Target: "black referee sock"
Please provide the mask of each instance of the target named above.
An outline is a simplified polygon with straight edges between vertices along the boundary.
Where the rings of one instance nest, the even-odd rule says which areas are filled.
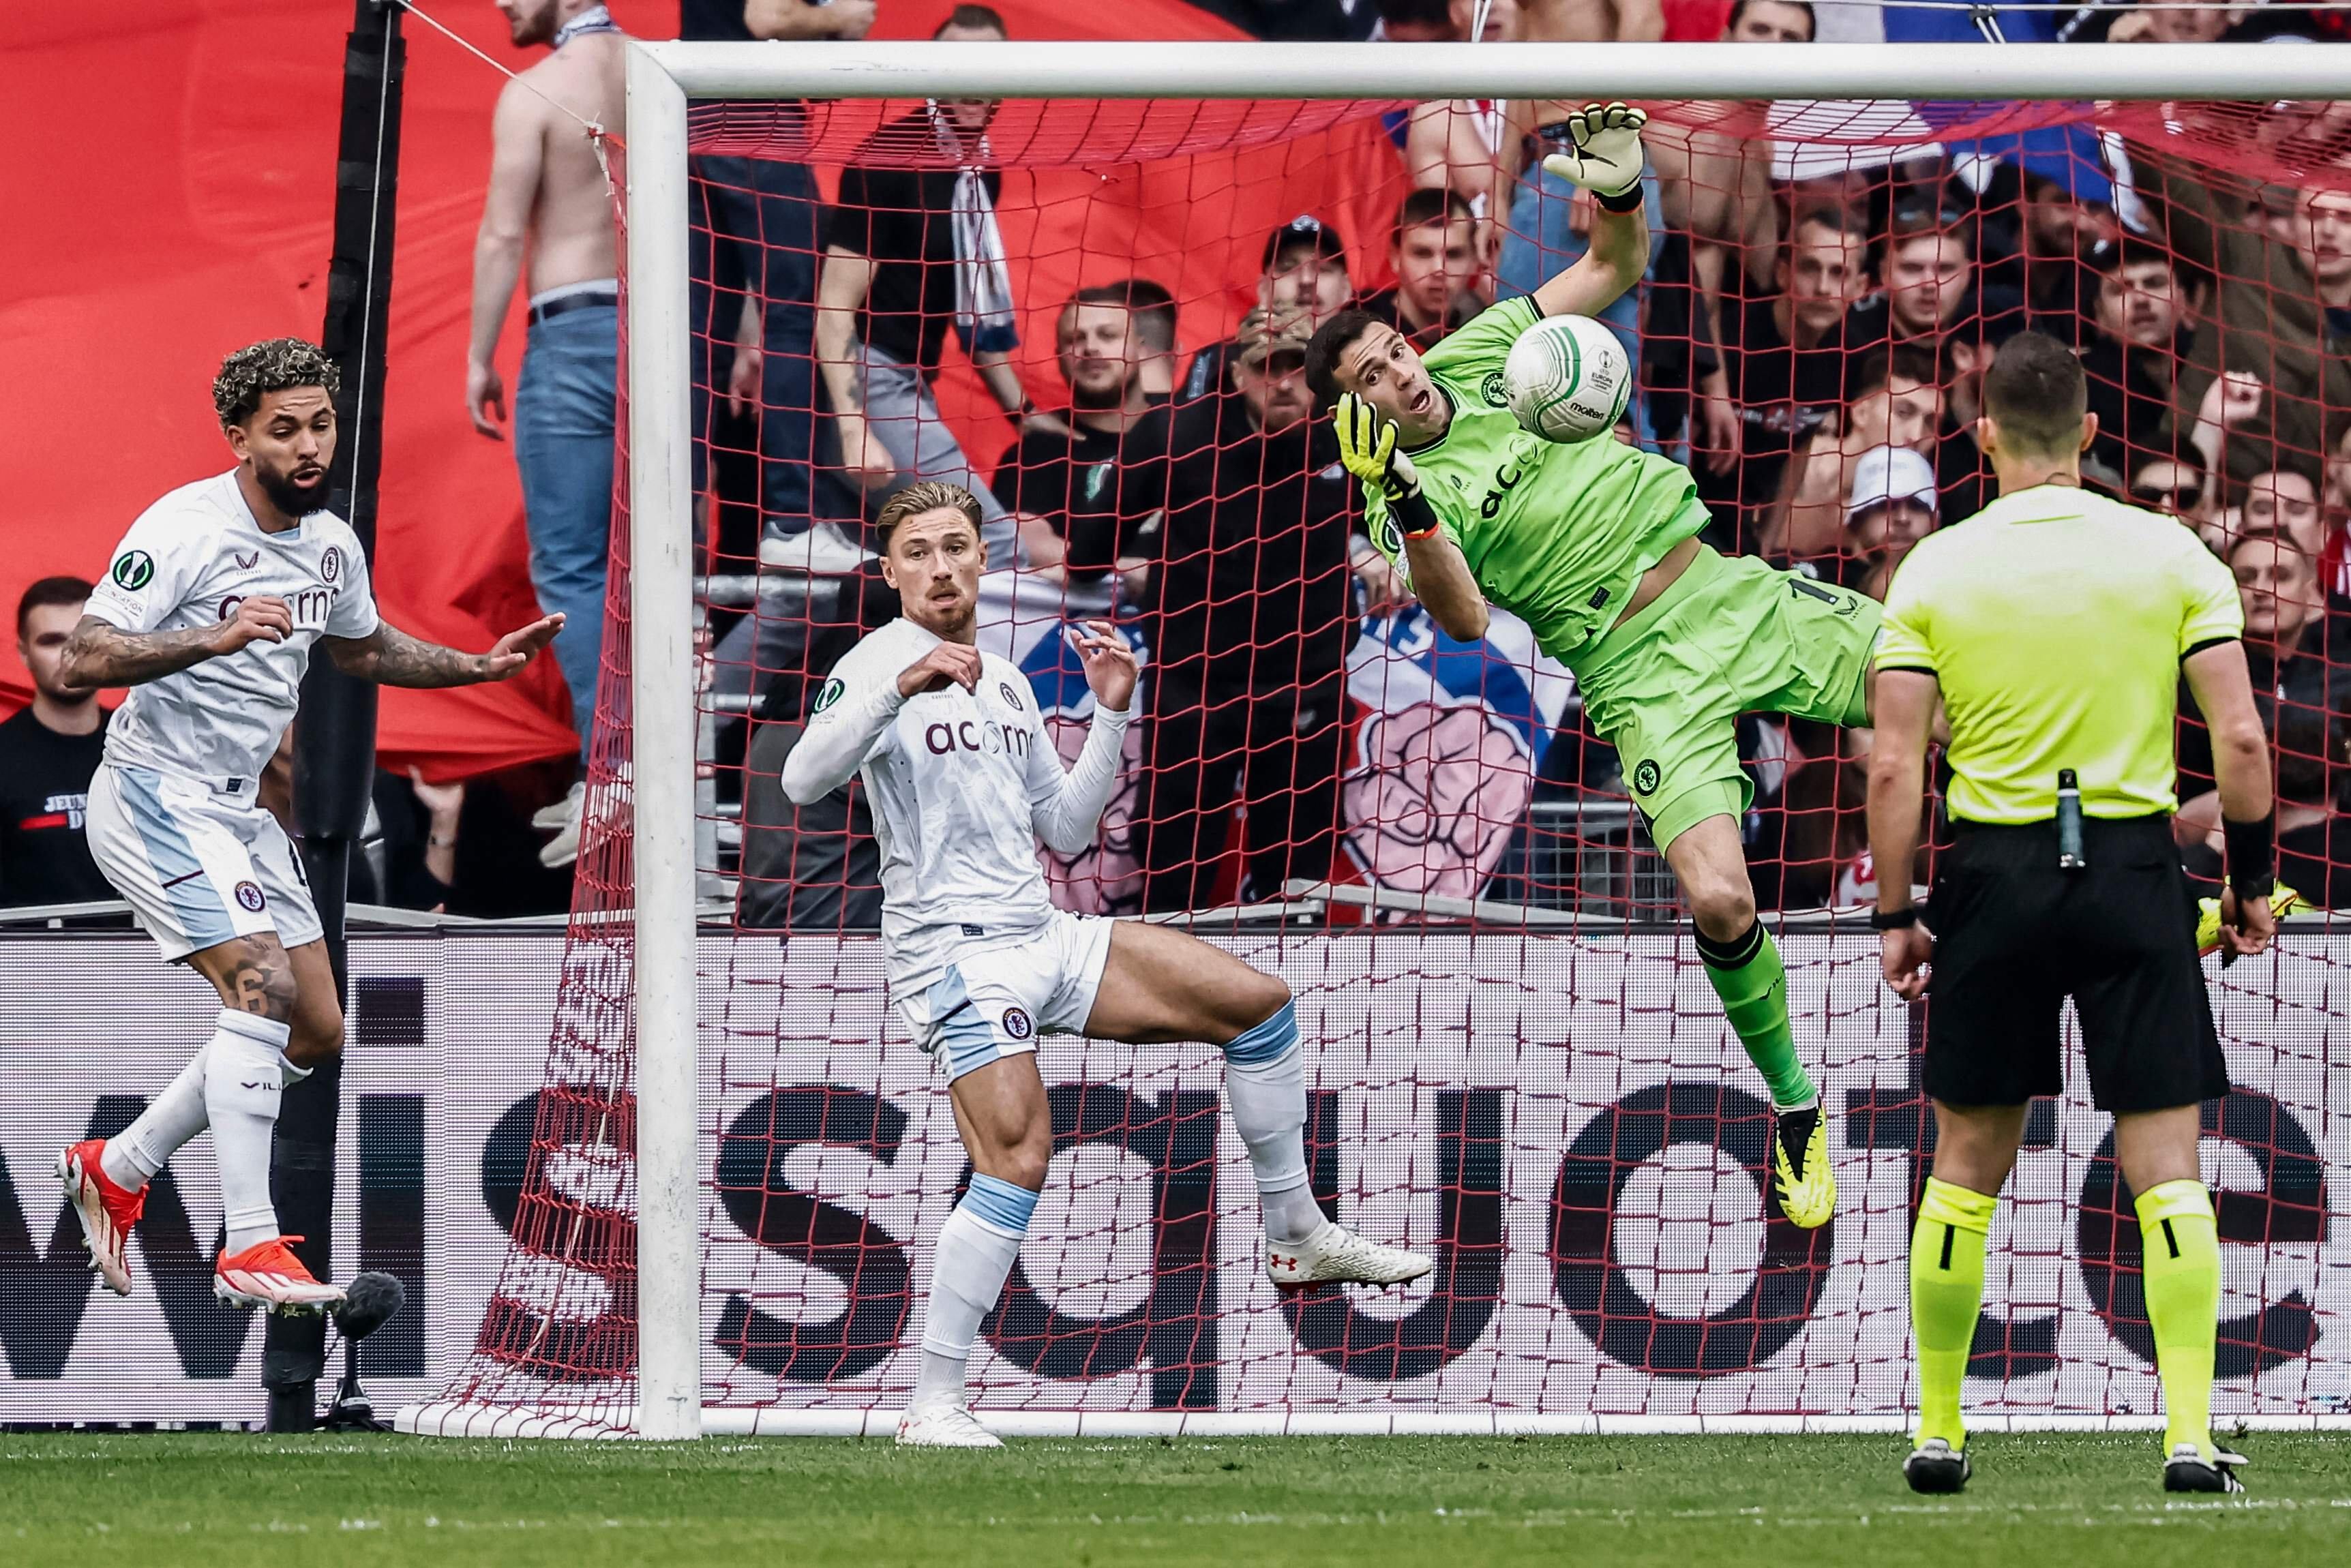
[[[1817,1091],[1797,1058],[1785,998],[1785,977],[1781,957],[1767,930],[1756,919],[1744,932],[1726,942],[1719,942],[1698,931],[1696,943],[1708,979],[1722,1002],[1726,1018],[1768,1084],[1774,1107],[1784,1112],[1817,1103]]]

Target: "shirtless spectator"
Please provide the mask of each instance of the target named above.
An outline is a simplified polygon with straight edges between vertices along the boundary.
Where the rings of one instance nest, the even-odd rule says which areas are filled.
[[[600,672],[612,485],[618,353],[618,265],[609,184],[583,121],[624,135],[623,37],[602,5],[590,0],[498,0],[517,47],[548,46],[550,56],[507,82],[493,112],[493,165],[476,243],[465,394],[473,426],[487,438],[502,439],[507,396],[496,361],[499,337],[528,254],[530,321],[513,408],[515,454],[524,496],[532,580],[543,612],[563,614],[569,631],[551,649],[570,696],[584,780]],[[575,783],[565,803],[535,822],[558,831],[540,856],[552,868],[576,859],[583,785]]]
[[[1694,394],[1691,441],[1700,465],[1715,476],[1729,473],[1741,449],[1739,414],[1718,348],[1724,299],[1765,295],[1774,291],[1782,218],[1769,179],[1772,150],[1770,141],[1653,122],[1644,135],[1657,182],[1665,236],[1659,256],[1646,354],[1654,361],[1660,350],[1669,356],[1677,339],[1690,343],[1687,376]],[[1815,40],[1816,19],[1810,0],[1735,0],[1719,32],[1719,42],[1808,44]],[[1687,303],[1673,310],[1669,283],[1679,286]],[[1660,328],[1656,318],[1661,308],[1670,311],[1674,324]],[[1669,36],[1681,16],[1668,7]]]

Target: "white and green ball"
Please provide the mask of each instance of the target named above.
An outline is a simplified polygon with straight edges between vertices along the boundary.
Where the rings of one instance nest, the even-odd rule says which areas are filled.
[[[1578,444],[1610,433],[1624,415],[1634,387],[1630,361],[1615,334],[1603,323],[1576,314],[1546,318],[1522,333],[1510,349],[1503,372],[1507,405],[1523,429],[1546,440]]]

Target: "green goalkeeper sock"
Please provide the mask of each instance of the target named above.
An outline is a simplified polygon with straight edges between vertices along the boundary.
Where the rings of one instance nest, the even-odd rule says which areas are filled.
[[[2158,1185],[2136,1199],[2144,1258],[2144,1291],[2147,1318],[2152,1329],[2167,1417],[2166,1451],[2189,1442],[2209,1458],[2211,1449],[2209,1424],[2221,1272],[2214,1214],[2207,1189],[2199,1180],[2179,1179]]]
[[[1743,934],[1727,942],[1716,942],[1700,931],[1696,941],[1708,979],[1722,1003],[1725,1015],[1752,1061],[1766,1080],[1774,1107],[1784,1112],[1816,1103],[1818,1093],[1796,1054],[1786,1001],[1784,970],[1774,942],[1758,919]]]
[[[1919,1369],[1919,1419],[1915,1442],[1941,1437],[1956,1448],[1963,1447],[1962,1386],[1980,1306],[1988,1232],[1997,1199],[1929,1176],[1920,1205],[1910,1252],[1911,1313]]]

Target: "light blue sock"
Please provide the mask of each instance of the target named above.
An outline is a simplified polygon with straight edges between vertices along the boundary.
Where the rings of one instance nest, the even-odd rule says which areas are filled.
[[[1228,1097],[1235,1124],[1249,1150],[1268,1239],[1286,1245],[1305,1240],[1323,1221],[1311,1195],[1302,1136],[1307,1110],[1303,1064],[1293,1003],[1286,1002],[1282,1008],[1226,1045]]]
[[[967,1361],[983,1319],[998,1301],[1035,1210],[1038,1194],[986,1174],[975,1174],[964,1198],[941,1230],[935,1249],[922,1336],[923,1360],[910,1408],[941,1398],[963,1402]]]

